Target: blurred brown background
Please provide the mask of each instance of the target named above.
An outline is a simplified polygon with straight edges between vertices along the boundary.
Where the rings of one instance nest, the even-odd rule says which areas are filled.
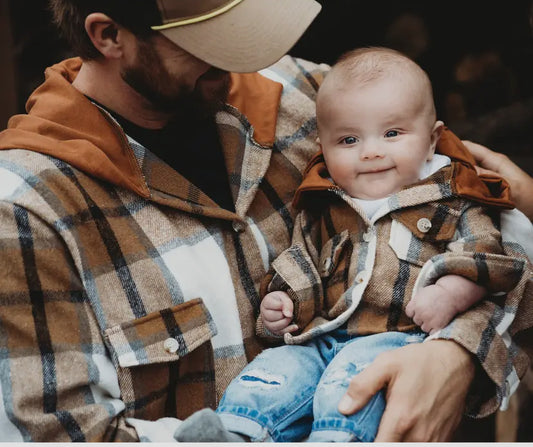
[[[483,1],[479,0],[452,0],[437,2],[426,0],[318,0],[323,6],[322,12],[290,54],[319,62],[333,63],[345,50],[364,45],[384,45],[401,50],[418,62],[429,73],[434,86],[438,115],[456,134],[507,154],[524,169],[533,175],[533,77],[533,39],[530,23],[532,0]],[[72,54],[51,23],[45,0],[0,0],[0,129],[4,128],[10,115],[23,112],[26,99],[33,89],[42,82],[44,68]],[[465,441],[533,441],[533,399],[524,384],[515,397],[510,410],[495,417],[473,422],[459,430],[458,439]]]

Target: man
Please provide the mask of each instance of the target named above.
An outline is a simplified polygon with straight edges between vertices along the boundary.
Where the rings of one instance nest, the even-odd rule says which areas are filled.
[[[315,151],[314,97],[327,67],[283,57],[320,10],[314,0],[55,0],[50,2],[59,25],[81,59],[70,59],[47,70],[45,83],[28,99],[28,114],[14,117],[0,140],[0,192],[0,269],[1,273],[0,332],[3,352],[0,362],[0,430],[3,440],[62,441],[172,441],[180,420],[201,408],[214,407],[229,381],[263,348],[255,337],[254,322],[259,306],[258,286],[271,260],[289,245],[294,213],[290,203],[308,159]],[[412,348],[400,358],[382,356],[372,370],[380,385],[388,386],[388,404],[377,440],[447,440],[461,417],[476,363],[467,351],[451,340],[434,340]],[[474,414],[486,401],[493,410],[502,397],[508,370],[521,376],[527,362],[524,353],[512,343],[510,361],[487,367],[493,381],[479,368],[480,383],[488,387],[482,392],[474,387],[470,401]],[[261,75],[255,71],[273,65]]]

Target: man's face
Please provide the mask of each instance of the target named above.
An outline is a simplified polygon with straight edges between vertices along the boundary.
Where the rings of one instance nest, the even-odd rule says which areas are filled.
[[[121,74],[124,81],[151,103],[152,107],[159,111],[188,116],[205,116],[219,111],[226,99],[229,88],[229,73],[214,68],[181,49],[160,34],[145,40],[137,39],[137,51],[133,60],[123,67]]]

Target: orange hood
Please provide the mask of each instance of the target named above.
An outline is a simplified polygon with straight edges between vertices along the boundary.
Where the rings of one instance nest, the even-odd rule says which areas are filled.
[[[455,164],[453,190],[456,195],[473,200],[486,205],[511,209],[515,206],[511,199],[509,185],[505,180],[497,176],[484,174],[479,177],[474,167],[475,161],[473,157],[457,136],[445,127],[438,144],[436,152],[448,156]],[[304,173],[304,179],[297,191],[293,202],[295,206],[301,207],[304,196],[313,191],[324,191],[332,186],[322,153],[318,152],[310,161]]]
[[[80,58],[71,58],[46,69],[45,74],[45,81],[30,97],[26,105],[27,114],[15,115],[9,121],[7,129],[0,133],[0,149],[25,149],[49,155],[64,161],[85,173],[110,183],[130,190],[144,197],[149,197],[150,193],[137,162],[124,134],[119,127],[112,122],[80,92],[71,85],[83,64]],[[254,128],[254,138],[261,144],[268,146],[274,142],[276,120],[282,88],[281,84],[271,81],[257,73],[248,74],[232,74],[232,87],[227,101],[246,115]]]

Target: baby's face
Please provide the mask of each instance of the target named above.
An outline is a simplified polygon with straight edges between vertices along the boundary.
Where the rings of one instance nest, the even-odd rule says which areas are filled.
[[[404,186],[417,182],[423,165],[432,158],[438,137],[443,125],[441,121],[435,122],[430,113],[425,98],[420,98],[420,89],[410,88],[409,81],[388,77],[358,85],[346,83],[337,89],[330,86],[319,102],[317,111],[319,126],[319,138],[329,173],[335,182],[353,197],[365,199],[375,199],[385,197],[398,191]]]

